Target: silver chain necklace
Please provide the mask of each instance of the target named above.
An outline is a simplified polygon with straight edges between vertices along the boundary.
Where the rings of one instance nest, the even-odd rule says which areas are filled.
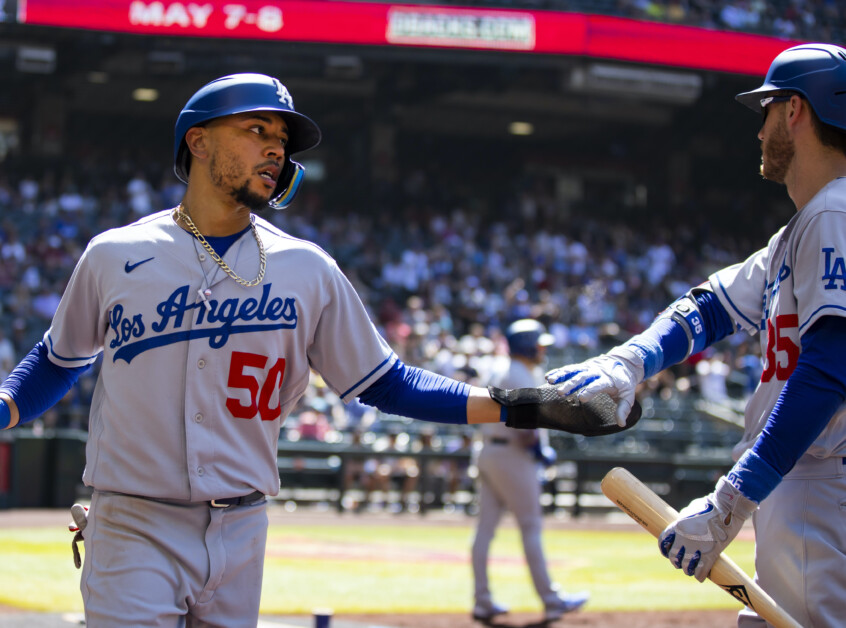
[[[231,268],[215,251],[199,231],[186,211],[183,210],[183,204],[181,203],[173,210],[173,216],[176,221],[182,220],[190,231],[221,269],[231,278],[239,284],[245,287],[253,287],[259,285],[262,281],[264,277],[266,269],[266,256],[264,246],[259,234],[255,225],[255,221],[251,219],[251,229],[259,249],[260,267],[258,275],[254,280],[249,281],[236,274]]]

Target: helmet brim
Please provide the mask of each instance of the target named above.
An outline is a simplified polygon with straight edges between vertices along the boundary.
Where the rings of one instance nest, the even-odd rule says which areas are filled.
[[[735,96],[735,100],[739,102],[759,114],[764,114],[760,103],[761,99],[766,97],[766,94],[780,90],[776,87],[768,84],[765,84],[760,87],[752,91],[740,93]]]
[[[547,347],[555,344],[555,338],[552,334],[548,333],[542,333],[539,338],[537,342],[539,346]]]

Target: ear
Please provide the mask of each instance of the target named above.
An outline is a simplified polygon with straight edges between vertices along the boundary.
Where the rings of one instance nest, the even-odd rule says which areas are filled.
[[[196,126],[191,128],[186,132],[185,139],[186,145],[192,156],[199,158],[206,158],[208,155],[208,143],[207,130],[203,127]]]
[[[810,115],[809,107],[810,107],[809,103],[797,95],[794,95],[786,104],[786,122],[788,127],[794,127],[801,121],[810,122],[809,113]]]

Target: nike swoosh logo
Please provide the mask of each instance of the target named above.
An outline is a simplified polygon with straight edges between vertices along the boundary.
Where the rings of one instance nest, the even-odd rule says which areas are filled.
[[[131,265],[129,261],[126,261],[124,269],[127,274],[131,272],[136,268],[141,265],[154,259],[154,257],[151,257],[143,260]]]
[[[699,512],[688,516],[687,518],[691,518],[696,516],[703,515],[709,513],[714,510],[714,508],[713,504],[709,503],[704,509]]]

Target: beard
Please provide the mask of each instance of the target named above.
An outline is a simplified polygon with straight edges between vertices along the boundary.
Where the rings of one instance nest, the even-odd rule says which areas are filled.
[[[226,190],[231,197],[240,205],[247,207],[250,211],[256,211],[266,208],[269,199],[253,191],[250,187],[250,178],[242,179],[241,174],[246,168],[236,156],[230,156],[220,159],[216,155],[211,158],[210,172],[213,183],[220,188]]]
[[[232,196],[239,204],[244,206],[253,211],[258,211],[267,207],[268,199],[252,191],[249,187],[249,181],[247,180],[238,188],[233,190]]]
[[[782,118],[778,118],[777,123],[770,134],[765,140],[762,147],[762,157],[760,171],[763,178],[781,184],[785,183],[787,172],[792,162],[795,152],[795,145],[793,141],[788,135],[785,124]]]

